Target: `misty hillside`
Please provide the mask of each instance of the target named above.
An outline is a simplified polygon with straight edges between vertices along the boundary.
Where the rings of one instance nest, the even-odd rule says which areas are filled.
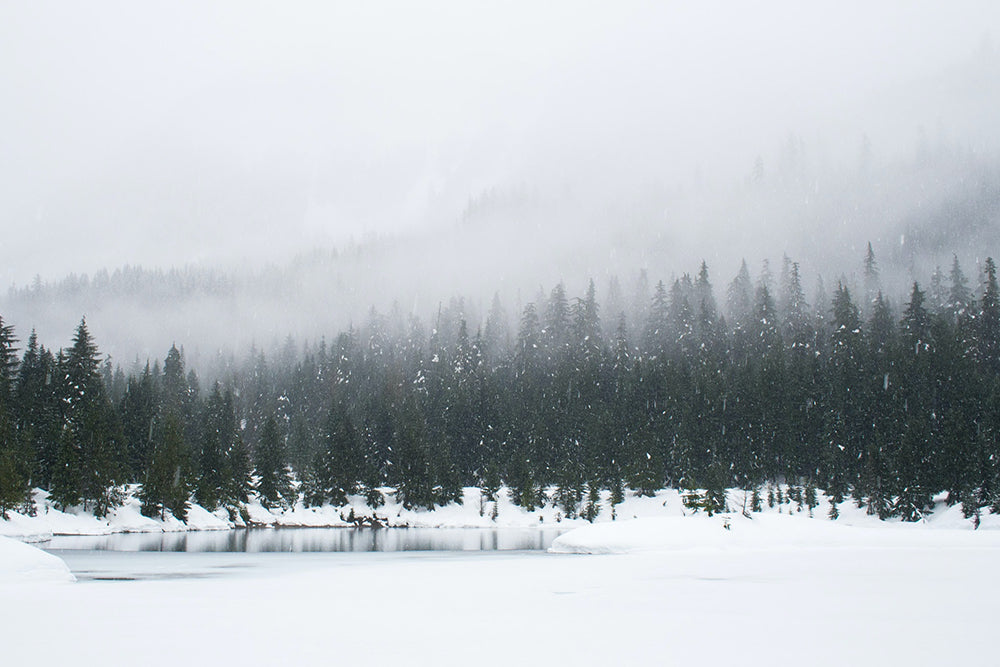
[[[796,3],[715,11],[664,4],[621,9],[515,6],[443,13],[433,18],[405,6],[389,11],[332,7],[306,22],[279,11],[245,9],[243,30],[214,15],[195,28],[185,16],[162,16],[151,39],[141,11],[114,17],[123,28],[96,38],[77,27],[94,20],[92,12],[68,10],[60,22],[30,8],[14,10],[0,30],[13,53],[47,53],[34,68],[0,68],[0,76],[19,93],[2,112],[8,134],[0,180],[5,235],[0,260],[8,292],[0,295],[0,314],[46,340],[65,342],[83,314],[116,361],[159,356],[174,342],[184,342],[191,363],[251,347],[275,350],[288,337],[313,340],[367,320],[372,308],[430,318],[453,299],[462,299],[471,324],[480,324],[495,293],[512,314],[560,281],[577,294],[594,278],[603,299],[615,279],[627,292],[644,270],[651,284],[694,271],[704,259],[720,284],[732,278],[745,258],[754,273],[786,255],[801,264],[806,287],[856,281],[865,247],[872,242],[889,296],[901,304],[913,279],[924,279],[956,255],[969,270],[1000,250],[999,51],[993,44],[994,11],[957,12],[932,5],[810,12]],[[516,54],[508,49],[511,34],[520,37]],[[184,59],[170,45],[185,42]]]
[[[730,281],[744,258],[754,268],[787,255],[801,264],[809,291],[821,275],[829,286],[842,279],[856,285],[857,277],[842,272],[860,268],[865,246],[870,240],[880,261],[886,288],[892,297],[904,297],[911,280],[926,280],[936,266],[948,266],[954,253],[970,268],[1000,249],[1000,163],[950,145],[926,146],[907,160],[879,165],[873,158],[839,171],[816,164],[806,143],[790,137],[782,161],[772,168],[758,160],[736,184],[642,191],[596,208],[584,192],[552,192],[527,186],[489,191],[470,199],[460,219],[450,224],[315,250],[283,263],[221,267],[191,265],[170,270],[127,266],[13,287],[0,300],[0,312],[24,331],[35,327],[43,338],[61,340],[85,314],[106,350],[122,364],[136,358],[157,357],[174,342],[184,342],[191,362],[209,359],[219,351],[240,353],[252,345],[275,350],[288,335],[311,341],[365,321],[373,307],[383,313],[395,308],[427,319],[454,298],[462,298],[471,324],[481,324],[493,295],[498,293],[511,314],[559,281],[578,293],[592,277],[604,294],[613,280],[630,287],[643,269],[653,283],[694,271],[703,258],[720,283]]]

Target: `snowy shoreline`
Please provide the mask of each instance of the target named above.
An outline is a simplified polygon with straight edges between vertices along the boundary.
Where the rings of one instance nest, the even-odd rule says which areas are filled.
[[[26,542],[45,542],[55,535],[106,535],[120,533],[161,533],[195,531],[218,531],[262,527],[285,528],[346,528],[368,525],[384,527],[473,528],[583,527],[592,525],[581,517],[567,518],[560,509],[550,503],[530,511],[513,504],[502,490],[496,503],[483,499],[480,489],[468,486],[463,492],[463,504],[454,503],[431,510],[407,509],[397,502],[391,489],[384,489],[385,504],[374,510],[366,505],[363,496],[350,496],[348,505],[307,508],[300,503],[290,508],[266,508],[255,500],[241,507],[241,516],[231,517],[225,508],[211,512],[196,504],[190,504],[186,523],[166,512],[162,519],[141,515],[139,501],[132,489],[127,490],[125,502],[102,519],[78,507],[62,511],[53,507],[44,491],[36,491],[36,516],[10,512],[8,520],[0,520],[0,535]],[[946,506],[942,497],[923,521],[911,525],[897,520],[880,521],[848,500],[839,505],[840,518],[835,521],[827,519],[827,503],[821,497],[821,504],[811,513],[816,524],[896,528],[915,527],[974,530],[973,520],[962,517],[960,506]],[[677,519],[696,516],[683,504],[680,492],[668,488],[649,498],[626,493],[626,499],[612,510],[606,491],[595,524],[622,523],[628,519]],[[784,515],[811,516],[807,508],[787,502],[770,507],[765,503],[761,511],[750,516]],[[729,491],[730,514],[726,515],[742,521],[743,491]],[[1000,529],[1000,516],[986,514],[981,517],[980,529]],[[713,520],[713,525],[723,521],[718,514]]]
[[[77,506],[63,512],[52,505],[44,491],[36,490],[36,516],[29,516],[11,511],[7,520],[0,520],[0,535],[26,542],[44,542],[55,536],[87,535],[92,536],[126,533],[162,533],[196,531],[218,531],[257,528],[347,528],[370,526],[391,528],[404,527],[437,528],[517,528],[586,525],[585,519],[565,519],[559,509],[549,505],[529,512],[513,504],[502,493],[497,503],[494,517],[494,501],[482,500],[479,488],[464,488],[462,504],[454,503],[431,510],[404,508],[395,498],[392,489],[383,489],[385,504],[372,510],[361,495],[350,496],[348,505],[305,508],[300,501],[293,507],[266,508],[257,500],[241,506],[239,514],[232,516],[224,507],[212,512],[194,503],[189,505],[187,521],[180,521],[167,510],[161,519],[142,515],[140,500],[129,490],[124,503],[110,511],[106,517],[99,518]],[[641,515],[655,514],[644,506],[664,503],[654,498],[648,498],[634,504]]]

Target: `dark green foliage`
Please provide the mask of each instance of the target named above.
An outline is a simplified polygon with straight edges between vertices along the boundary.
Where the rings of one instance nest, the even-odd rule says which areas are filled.
[[[18,445],[23,455],[23,463],[28,466],[28,475],[31,485],[44,488],[49,488],[62,426],[61,404],[55,376],[56,371],[54,355],[38,344],[36,333],[32,331],[20,365],[13,400],[11,407],[19,439]]]
[[[567,445],[566,454],[562,457],[563,462],[557,475],[558,483],[555,496],[555,503],[567,518],[572,518],[576,517],[584,492],[584,481],[577,462],[579,458],[571,454],[574,445]]]
[[[587,499],[581,517],[592,523],[596,519],[600,512],[600,489],[598,483],[592,482],[588,484]]]
[[[994,374],[1000,373],[1000,289],[998,285],[996,264],[992,258],[988,257],[984,262],[982,295],[980,299],[978,315],[976,319],[974,346],[974,352],[978,361],[985,367],[984,371]]]
[[[715,513],[723,513],[728,512],[727,492],[728,480],[725,473],[723,464],[720,462],[715,462],[709,467],[706,475],[705,498],[704,508],[710,516]]]
[[[232,473],[227,455],[233,446],[236,438],[231,410],[221,392],[220,385],[216,383],[206,405],[203,417],[195,497],[199,504],[212,512],[225,500],[227,480]]]
[[[118,416],[106,394],[100,372],[99,353],[84,320],[80,322],[68,353],[60,355],[56,363],[55,376],[59,381],[58,388],[62,418],[62,427],[51,478],[51,498],[58,506],[67,507],[83,502],[85,509],[89,507],[102,517],[113,504],[117,493],[114,486],[122,481],[124,457],[123,436]]]
[[[170,510],[176,518],[186,521],[191,491],[189,476],[189,456],[184,443],[182,425],[175,414],[167,413],[162,424],[157,430],[152,458],[140,491],[140,498],[142,502],[142,514],[153,517],[164,517],[164,510]]]
[[[807,482],[804,489],[804,502],[808,509],[809,515],[813,516],[813,511],[818,505],[818,500],[816,487],[814,486],[812,482]]]
[[[8,511],[16,508],[23,498],[24,483],[17,470],[17,464],[13,452],[8,448],[2,448],[0,452],[0,519],[8,519]]]
[[[7,511],[21,504],[30,491],[28,474],[31,467],[30,457],[23,444],[23,437],[18,431],[16,422],[17,408],[15,401],[16,374],[18,363],[12,326],[4,324],[0,317],[0,518],[7,518]]]
[[[227,454],[227,468],[229,473],[224,487],[226,504],[231,507],[243,503],[248,503],[249,495],[253,490],[253,481],[252,476],[253,470],[249,448],[241,434],[237,432]]]
[[[434,491],[435,478],[428,443],[426,437],[426,422],[419,413],[415,399],[407,400],[397,418],[394,438],[397,464],[396,469],[397,480],[396,485],[398,498],[406,508],[420,507],[432,510],[436,503]]]
[[[655,495],[656,491],[663,488],[664,474],[663,475],[664,463],[661,457],[661,450],[653,432],[648,429],[644,429],[632,436],[633,450],[630,457],[631,462],[627,478],[628,484],[638,495],[651,497]]]
[[[127,453],[127,468],[128,476],[131,481],[139,481],[150,462],[153,447],[154,427],[159,405],[156,389],[156,380],[148,363],[139,378],[132,376],[128,378],[120,410]]]
[[[937,270],[926,295],[917,283],[899,300],[886,298],[873,251],[867,247],[857,300],[842,282],[829,300],[822,289],[807,304],[797,263],[784,257],[779,279],[765,266],[756,280],[744,263],[727,291],[725,309],[718,307],[706,265],[657,285],[651,297],[641,274],[632,308],[615,281],[604,305],[615,304],[605,322],[594,283],[577,299],[561,283],[524,307],[514,340],[498,298],[486,316],[461,298],[442,305],[431,328],[393,308],[338,336],[333,344],[296,345],[290,338],[274,355],[255,350],[244,363],[228,364],[205,397],[176,345],[160,364],[138,366],[128,377],[102,358],[82,321],[70,348],[52,355],[31,335],[19,361],[11,328],[0,324],[0,511],[22,504],[31,486],[46,488],[57,506],[82,504],[103,513],[124,482],[142,482],[146,511],[182,513],[190,492],[205,507],[235,509],[257,492],[265,504],[290,504],[296,477],[306,504],[342,503],[350,493],[364,492],[372,508],[381,503],[380,487],[392,486],[405,506],[430,508],[462,499],[464,485],[479,484],[490,503],[506,484],[512,502],[530,510],[553,500],[567,516],[592,514],[591,489],[608,488],[613,512],[628,488],[650,497],[666,485],[703,488],[689,500],[700,510],[723,511],[727,486],[745,490],[752,511],[767,504],[812,513],[821,488],[831,502],[830,513],[848,496],[879,517],[919,520],[942,490],[972,518],[1000,506],[1000,302],[994,261],[988,258],[973,290],[955,260],[949,279]]]
[[[266,507],[289,503],[292,498],[292,491],[290,475],[285,461],[284,442],[274,417],[268,417],[263,426],[255,457],[257,478],[255,489],[262,503]]]
[[[383,494],[378,488],[372,487],[365,488],[365,503],[372,509],[376,509],[382,506],[385,501]]]
[[[347,503],[347,496],[357,491],[357,481],[359,477],[360,439],[350,418],[340,405],[335,405],[330,412],[326,425],[323,448],[318,450],[311,464],[307,478],[307,486],[308,504],[313,505],[321,505],[327,502],[333,505],[343,505]]]
[[[704,511],[710,516],[719,513],[725,513],[729,511],[727,497],[724,472],[720,463],[716,462],[708,467],[705,477],[705,485],[703,489],[690,488],[684,493],[683,498],[684,505],[695,512]]]
[[[480,486],[484,495],[485,499],[492,502],[497,500],[497,496],[501,486],[501,480],[499,471],[499,467],[495,462],[491,460],[487,464],[483,473]]]
[[[512,459],[508,475],[507,484],[510,490],[510,498],[513,503],[528,511],[532,511],[538,507],[543,506],[545,501],[542,493],[533,473],[532,459],[516,454]]]
[[[613,508],[625,501],[625,493],[624,484],[620,474],[614,474],[612,478],[609,501],[612,508]]]
[[[830,508],[828,514],[828,518],[831,520],[835,520],[839,518],[839,502],[835,496],[829,496],[829,502]]]

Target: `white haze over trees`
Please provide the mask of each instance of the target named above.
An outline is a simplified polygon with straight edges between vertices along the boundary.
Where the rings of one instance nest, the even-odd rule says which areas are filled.
[[[744,257],[755,274],[766,257],[776,270],[784,253],[801,263],[810,292],[817,277],[858,283],[867,242],[871,242],[893,298],[957,255],[975,284],[978,261],[1000,250],[1000,4],[973,1],[862,3],[376,3],[25,3],[0,8],[0,211],[0,280],[18,288],[0,296],[0,312],[24,336],[34,326],[44,341],[66,341],[84,313],[101,345],[119,361],[162,356],[174,340],[194,358],[251,345],[272,346],[290,335],[312,339],[364,321],[371,306],[428,316],[459,295],[482,317],[498,291],[510,316],[561,280],[575,296],[592,277],[604,293],[615,275],[628,296],[642,268],[652,283],[709,265],[717,291],[734,277]]]

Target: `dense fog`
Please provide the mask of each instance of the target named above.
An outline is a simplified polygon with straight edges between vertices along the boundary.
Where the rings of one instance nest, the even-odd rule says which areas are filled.
[[[84,314],[104,352],[121,362],[162,357],[175,341],[195,366],[223,351],[279,348],[291,334],[298,343],[364,324],[372,307],[432,318],[458,298],[473,329],[482,322],[496,292],[511,318],[562,280],[575,297],[594,279],[607,310],[617,283],[629,301],[644,270],[649,285],[709,266],[719,299],[745,258],[755,279],[767,259],[776,273],[785,255],[800,263],[810,300],[818,279],[857,285],[868,241],[872,243],[889,297],[901,304],[912,280],[926,282],[957,255],[975,287],[984,257],[1000,253],[1000,46],[1000,7],[990,2],[808,3],[635,3],[359,4],[110,3],[34,3],[0,8],[0,82],[9,93],[0,109],[0,277],[11,289],[0,295],[0,313],[24,338],[33,326],[50,345],[66,344]]]

